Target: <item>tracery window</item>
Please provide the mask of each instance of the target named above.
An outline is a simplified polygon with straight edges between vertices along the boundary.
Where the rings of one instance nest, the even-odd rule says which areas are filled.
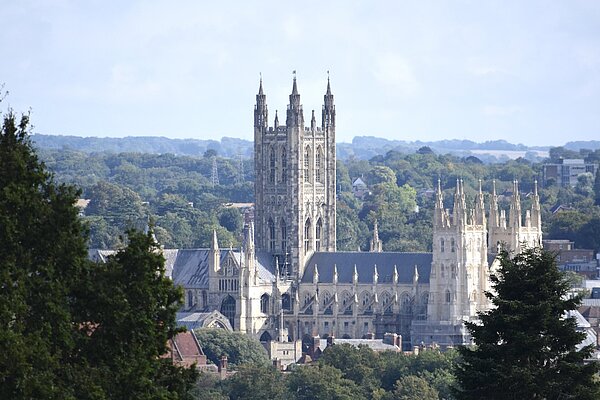
[[[322,183],[322,154],[321,147],[318,147],[316,152],[315,159],[315,181],[319,183]]]
[[[271,251],[275,250],[276,237],[275,226],[273,220],[270,218],[268,222],[269,234],[269,247]]]
[[[312,239],[312,231],[310,219],[307,219],[305,225],[305,230],[304,234],[305,238],[305,252],[307,252],[311,249],[312,249],[311,243]]]
[[[282,147],[281,156],[281,168],[282,166],[281,173],[281,182],[284,183],[286,182],[287,170],[287,155],[285,146]]]
[[[270,149],[269,174],[269,182],[271,183],[275,183],[276,160],[276,154],[275,150],[272,146]]]
[[[321,245],[322,225],[322,220],[323,219],[319,218],[316,225],[315,245],[315,249],[318,253],[321,249]]]
[[[310,148],[308,145],[305,149],[304,158],[304,178],[305,182],[310,182]]]
[[[281,251],[283,252],[284,256],[287,250],[287,227],[285,222],[282,218],[280,223],[281,241]]]

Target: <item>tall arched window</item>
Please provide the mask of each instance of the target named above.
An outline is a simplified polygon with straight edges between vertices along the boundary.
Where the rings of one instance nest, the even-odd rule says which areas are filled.
[[[451,238],[451,252],[454,253],[455,251],[455,242],[454,238]]]
[[[275,249],[276,237],[275,226],[273,221],[270,217],[268,221],[269,237],[269,249],[272,251],[276,250]]]
[[[281,168],[282,166],[281,175],[281,182],[285,183],[287,179],[286,180],[287,172],[287,154],[286,150],[285,145],[282,147],[281,156]]]
[[[304,156],[304,178],[305,182],[310,182],[310,163],[311,159],[310,154],[310,148],[308,145],[305,149]]]
[[[284,219],[281,219],[280,224],[281,245],[281,250],[284,256],[287,250],[287,227],[285,222]]]
[[[311,243],[312,241],[312,228],[310,219],[307,219],[305,223],[305,230],[304,234],[305,238],[305,252],[308,252],[312,247]]]
[[[316,252],[321,251],[321,246],[322,226],[322,220],[323,219],[319,218],[316,225],[315,244],[315,248]]]
[[[234,321],[235,321],[236,307],[236,302],[234,298],[230,295],[223,300],[223,301],[221,305],[221,310],[220,312],[230,321],[232,328],[235,328]]]
[[[271,183],[275,183],[276,165],[276,153],[274,148],[270,147],[269,168],[269,182]]]
[[[260,303],[261,312],[266,314],[269,313],[269,310],[270,296],[266,293],[261,296]]]
[[[444,238],[441,238],[440,241],[440,249],[442,253],[445,252],[445,245]]]
[[[322,183],[322,177],[323,179],[322,172],[322,151],[320,146],[319,146],[316,151],[315,158],[315,181],[319,183]]]
[[[451,294],[450,290],[446,290],[445,295],[445,297],[446,303],[450,303],[451,301]]]
[[[292,311],[292,304],[291,299],[289,294],[286,293],[282,295],[282,309],[286,311]]]

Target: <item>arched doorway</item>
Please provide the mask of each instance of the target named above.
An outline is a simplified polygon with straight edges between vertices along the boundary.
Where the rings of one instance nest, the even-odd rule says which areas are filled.
[[[221,308],[220,312],[228,319],[233,329],[235,326],[234,324],[236,312],[236,302],[234,298],[230,295],[229,295],[222,301]]]

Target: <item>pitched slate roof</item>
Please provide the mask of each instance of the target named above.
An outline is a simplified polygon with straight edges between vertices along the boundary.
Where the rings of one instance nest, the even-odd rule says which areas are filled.
[[[165,249],[162,251],[165,259],[165,274],[173,280],[174,284],[187,288],[204,289],[208,289],[209,249]],[[257,254],[256,261],[259,279],[268,282],[273,282],[275,279],[273,261],[268,253],[261,254]],[[107,250],[89,249],[88,256],[92,261],[101,262],[106,262],[108,257],[115,254],[116,250]],[[230,255],[240,265],[242,254],[239,250],[222,249],[220,253],[220,260],[222,264]]]
[[[359,283],[372,283],[375,264],[378,268],[378,283],[393,282],[394,265],[398,271],[398,283],[412,283],[414,271],[416,265],[419,276],[419,283],[429,283],[432,258],[432,253],[375,252],[316,252],[310,258],[306,265],[302,280],[303,284],[313,282],[314,266],[317,265],[319,276],[319,282],[326,283],[333,283],[333,276],[334,264],[338,269],[338,283],[352,283],[355,264],[358,273]]]

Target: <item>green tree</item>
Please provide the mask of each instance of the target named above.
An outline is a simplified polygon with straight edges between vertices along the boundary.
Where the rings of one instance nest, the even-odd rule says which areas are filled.
[[[414,375],[408,375],[399,379],[396,383],[392,399],[397,400],[438,400],[438,392],[434,388],[433,389],[425,379]]]
[[[88,294],[87,299],[81,301],[78,308],[82,320],[86,321],[77,359],[89,368],[93,381],[85,383],[87,387],[96,388],[98,392],[111,399],[180,399],[187,398],[196,378],[196,372],[192,369],[175,367],[169,358],[161,358],[167,351],[166,344],[180,329],[176,328],[175,315],[181,303],[182,290],[175,287],[170,279],[165,276],[164,259],[150,231],[146,234],[129,230],[127,247],[110,257],[107,262],[96,264],[90,272],[83,292]],[[93,398],[93,396],[80,394],[80,398]]]
[[[320,365],[317,367],[298,367],[290,374],[287,380],[289,392],[293,394],[295,400],[357,400],[366,399],[362,394],[358,386],[351,380],[343,378],[342,372],[332,366],[324,365]]]
[[[257,340],[239,332],[228,332],[222,329],[210,329],[199,329],[195,331],[197,337],[208,359],[215,364],[219,363],[221,356],[227,356],[229,365],[233,367],[248,363],[268,366],[270,363],[265,349]]]
[[[528,249],[512,257],[506,251],[500,255],[500,268],[491,278],[494,292],[487,295],[496,307],[487,312],[480,313],[481,324],[469,322],[467,326],[476,344],[475,348],[463,347],[459,349],[462,359],[455,371],[459,385],[455,395],[460,399],[596,399],[599,395],[599,386],[594,377],[599,367],[596,363],[584,364],[584,360],[591,355],[592,345],[577,351],[577,346],[583,339],[585,335],[576,331],[576,321],[572,318],[564,318],[567,311],[576,309],[580,298],[568,298],[569,284],[558,269],[553,255],[539,249]]]
[[[11,110],[4,115],[0,133],[0,351],[0,398],[11,399],[37,398],[54,399],[74,397],[70,376],[75,372],[69,357],[76,349],[77,321],[73,316],[72,303],[75,298],[74,290],[84,272],[87,256],[84,231],[74,204],[80,193],[75,188],[64,185],[57,185],[35,154],[28,136],[29,115],[22,115],[19,119]]]
[[[230,399],[235,400],[263,400],[267,399],[274,400],[282,400],[288,397],[287,391],[282,373],[270,366],[246,364],[239,367],[236,373],[224,383]]]

